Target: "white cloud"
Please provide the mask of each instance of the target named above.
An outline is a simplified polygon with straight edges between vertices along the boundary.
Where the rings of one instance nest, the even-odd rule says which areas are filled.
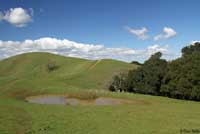
[[[31,22],[32,20],[33,10],[31,7],[30,11],[27,10],[20,7],[16,8],[11,8],[7,11],[3,12],[5,13],[0,12],[0,20],[3,20],[9,22],[11,24],[16,26],[17,27],[23,27],[27,25],[27,23]]]
[[[68,56],[83,58],[90,59],[105,59],[103,58],[116,59],[125,61],[129,61],[136,60],[143,61],[147,59],[154,53],[159,51],[163,53],[165,57],[169,59],[174,57],[173,53],[170,53],[168,46],[153,45],[146,48],[147,49],[140,50],[136,50],[129,48],[113,48],[105,47],[104,45],[100,45],[88,44],[79,43],[65,39],[61,40],[60,39],[45,37],[47,38],[41,38],[36,40],[14,41],[0,41],[0,57],[1,59],[9,57],[15,55],[23,53],[32,52],[48,52],[61,55]]]
[[[144,40],[149,38],[149,36],[145,34],[148,32],[148,29],[144,27],[143,27],[140,29],[135,29],[128,27],[125,28],[132,34],[136,36],[137,36],[138,39],[140,39]]]
[[[195,45],[193,44],[200,42],[199,40],[194,40],[190,42],[191,45]]]
[[[177,34],[175,30],[169,27],[164,27],[163,29],[163,33],[156,36],[154,38],[155,41],[162,39],[166,39],[171,38],[175,36],[177,35],[175,34]]]

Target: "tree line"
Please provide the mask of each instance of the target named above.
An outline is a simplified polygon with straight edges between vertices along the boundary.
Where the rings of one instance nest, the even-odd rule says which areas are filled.
[[[197,42],[193,44],[182,48],[182,56],[175,60],[168,62],[164,59],[161,59],[162,53],[158,52],[154,54],[137,69],[135,70],[131,70],[126,74],[121,74],[114,76],[113,80],[110,85],[109,88],[110,91],[129,92],[145,94],[164,96],[180,99],[195,100],[200,100],[200,43]]]

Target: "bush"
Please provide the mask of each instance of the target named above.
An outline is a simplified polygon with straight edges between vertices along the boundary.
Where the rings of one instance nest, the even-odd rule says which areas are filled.
[[[49,72],[53,71],[57,69],[58,69],[59,66],[55,64],[57,63],[53,61],[49,61],[47,65],[47,68]]]
[[[139,65],[139,66],[143,64],[137,61],[132,61],[131,64]]]
[[[122,73],[113,77],[113,80],[109,87],[109,90],[112,91],[120,92],[124,91],[128,91],[129,87],[128,81],[129,82],[127,79],[128,79],[127,74],[124,74]]]

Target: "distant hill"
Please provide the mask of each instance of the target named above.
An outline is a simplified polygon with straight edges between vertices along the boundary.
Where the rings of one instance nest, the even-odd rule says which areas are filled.
[[[20,90],[34,90],[43,91],[48,90],[48,92],[63,92],[67,90],[84,89],[106,89],[106,87],[114,75],[118,73],[127,71],[131,69],[137,68],[137,65],[131,64],[125,62],[114,60],[109,59],[97,60],[89,60],[77,58],[67,57],[62,56],[48,53],[40,52],[36,52],[32,53],[28,53],[15,56],[0,61],[0,90],[3,92],[10,92]],[[49,65],[51,68],[53,65],[53,70],[49,69]]]

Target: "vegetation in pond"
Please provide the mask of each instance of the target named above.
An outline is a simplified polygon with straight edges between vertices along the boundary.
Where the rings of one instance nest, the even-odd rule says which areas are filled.
[[[71,93],[67,94],[67,97],[70,98],[76,98],[82,100],[93,100],[98,98],[99,96],[100,95],[95,92],[92,91],[88,92],[90,91],[86,92],[82,92],[76,93]]]

